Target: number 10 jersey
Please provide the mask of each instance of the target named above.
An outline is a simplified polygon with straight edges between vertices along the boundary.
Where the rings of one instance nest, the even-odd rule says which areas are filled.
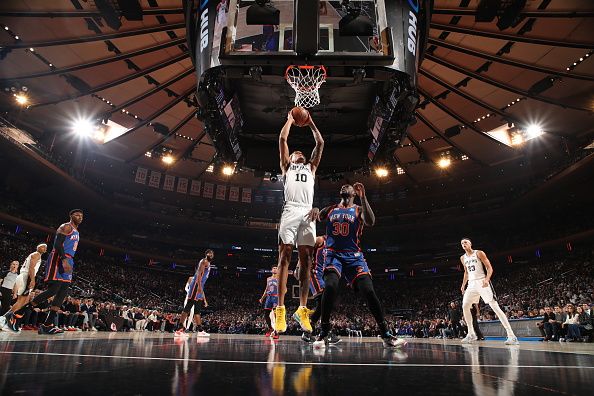
[[[284,184],[284,201],[287,203],[292,203],[305,206],[311,208],[313,204],[315,179],[313,172],[311,170],[311,164],[307,164],[291,163],[285,173],[283,182]]]

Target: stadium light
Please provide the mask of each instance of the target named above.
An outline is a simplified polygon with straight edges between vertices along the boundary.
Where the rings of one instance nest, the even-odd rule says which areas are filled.
[[[375,173],[377,177],[382,178],[387,177],[389,174],[389,170],[383,167],[378,167],[375,169]]]
[[[16,102],[20,105],[23,106],[27,105],[29,103],[29,99],[27,95],[23,94],[16,94],[15,97]]]
[[[451,164],[451,159],[448,157],[442,157],[438,162],[438,166],[443,169],[448,168]]]
[[[96,127],[91,120],[87,119],[80,118],[80,119],[75,120],[72,126],[72,132],[82,137],[93,137]]]
[[[529,139],[535,138],[543,134],[543,130],[542,127],[536,124],[531,124],[527,127],[526,132],[528,140]]]
[[[163,155],[162,160],[165,164],[170,165],[174,162],[174,157],[168,154],[164,156]]]
[[[222,168],[222,172],[225,176],[229,176],[233,175],[235,168],[234,170],[234,166],[230,165],[226,165]]]

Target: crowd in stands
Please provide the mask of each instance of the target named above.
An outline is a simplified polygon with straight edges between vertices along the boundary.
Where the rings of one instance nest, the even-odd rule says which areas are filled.
[[[85,251],[84,247],[76,258],[75,278],[70,298],[64,303],[58,319],[61,326],[71,330],[113,330],[112,323],[117,330],[144,331],[173,331],[177,323],[185,295],[184,287],[191,272],[169,271],[143,266],[107,255],[101,257],[95,252]],[[495,268],[496,272],[494,280],[499,302],[511,319],[542,318],[539,328],[546,339],[555,340],[565,339],[580,340],[592,332],[592,310],[589,305],[594,301],[594,269],[591,259],[591,251],[555,259],[538,259]],[[374,280],[376,290],[387,314],[387,318],[394,332],[404,336],[421,337],[455,338],[464,336],[466,324],[461,319],[459,304],[462,297],[459,290],[462,276],[461,272],[453,276],[389,279],[379,276]],[[263,310],[258,300],[265,285],[266,274],[245,273],[221,270],[213,270],[205,290],[210,305],[203,313],[205,331],[213,333],[261,334],[267,330]],[[332,323],[339,334],[348,334],[354,331],[365,336],[376,335],[376,325],[363,300],[346,285],[339,295]],[[5,230],[0,233],[0,276],[5,273],[10,262],[15,260],[22,262],[38,242],[37,236],[23,232],[16,235]],[[34,328],[42,321],[47,307],[39,307],[24,320],[25,329]],[[488,306],[483,306],[478,315],[480,320],[496,319]],[[296,324],[290,323],[287,334],[300,334]],[[296,300],[287,298],[288,310],[295,308]],[[42,268],[38,276],[37,286],[43,289]]]

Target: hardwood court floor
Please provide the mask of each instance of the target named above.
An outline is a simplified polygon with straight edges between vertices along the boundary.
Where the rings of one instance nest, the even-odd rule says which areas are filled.
[[[386,349],[378,339],[370,338],[359,339],[347,338],[337,345],[323,350],[315,350],[296,337],[282,337],[279,341],[273,342],[260,336],[230,335],[212,335],[210,339],[193,336],[186,340],[174,339],[172,334],[150,333],[68,333],[56,336],[41,336],[27,330],[19,334],[0,332],[0,388],[3,395],[31,394],[42,395],[195,395],[370,395],[374,394],[471,395],[556,394],[587,395],[594,389],[594,344],[525,342],[515,347],[506,346],[500,341],[488,341],[470,346],[462,346],[458,341],[412,340],[401,350]]]

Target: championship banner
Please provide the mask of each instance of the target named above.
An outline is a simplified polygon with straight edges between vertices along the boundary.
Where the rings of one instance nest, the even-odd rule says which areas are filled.
[[[146,168],[140,167],[138,167],[136,173],[135,178],[135,182],[138,183],[142,184],[146,184],[146,180],[148,172]]]
[[[231,186],[229,190],[229,201],[236,202],[240,201],[239,200],[239,187],[235,187]]]
[[[177,192],[180,193],[186,194],[187,193],[188,185],[188,179],[186,178],[178,178]]]
[[[214,185],[211,183],[204,183],[203,191],[203,195],[201,195],[205,198],[213,198]]]
[[[149,186],[155,188],[159,188],[161,176],[161,174],[160,172],[152,171],[151,172],[149,180]]]
[[[165,175],[163,187],[163,190],[169,191],[173,191],[174,190],[175,182],[175,176],[169,175]]]
[[[252,201],[252,189],[250,188],[243,188],[242,191],[242,202],[245,203],[251,203]]]
[[[226,194],[226,186],[224,185],[217,185],[216,190],[216,199],[219,200],[225,200]]]
[[[190,191],[190,195],[198,196],[200,195],[201,183],[201,182],[196,180],[192,180],[191,183]]]

